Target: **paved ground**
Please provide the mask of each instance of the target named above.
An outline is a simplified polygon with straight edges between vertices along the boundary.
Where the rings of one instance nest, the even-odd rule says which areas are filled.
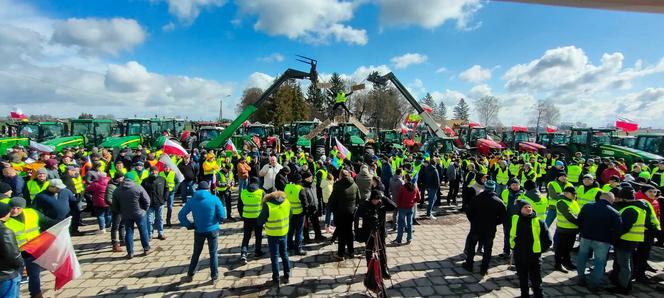
[[[241,237],[241,222],[223,224],[219,247],[220,280],[213,284],[209,280],[207,247],[203,251],[201,268],[192,283],[180,282],[186,273],[193,244],[191,231],[174,227],[165,231],[168,239],[164,241],[154,239],[151,244],[155,251],[149,256],[125,260],[125,253],[111,253],[110,234],[98,235],[92,233],[96,226],[93,219],[88,219],[89,226],[82,227],[89,235],[73,238],[84,275],[56,293],[50,290],[44,294],[48,297],[110,297],[137,297],[141,296],[164,297],[277,296],[276,291],[263,286],[271,277],[270,258],[253,259],[245,266],[238,265]],[[455,213],[451,207],[438,208],[439,218],[435,221],[421,220],[422,225],[415,226],[414,241],[408,246],[388,247],[388,261],[393,279],[387,282],[389,297],[456,296],[470,297],[483,296],[505,297],[518,295],[518,281],[514,272],[508,270],[505,261],[495,257],[488,275],[484,277],[469,273],[460,267],[463,257],[462,252],[468,225],[465,217]],[[280,296],[367,296],[362,281],[365,263],[363,258],[337,262],[332,260],[337,245],[313,244],[308,246],[308,256],[291,256],[294,267],[289,285],[281,287]],[[566,274],[552,272],[553,252],[547,252],[544,256],[544,291],[547,296],[591,296],[586,289],[576,285],[573,273]],[[634,297],[662,297],[660,293],[655,292],[654,287],[635,284]],[[656,247],[653,251],[653,264],[660,269],[664,267],[664,250]],[[494,256],[502,251],[502,229],[499,229],[494,246]],[[53,288],[53,278],[46,271],[43,275],[43,290]],[[396,236],[390,233],[388,242]],[[136,240],[136,246],[140,252],[140,244]],[[479,270],[477,262],[474,270]],[[360,269],[355,273],[358,263]],[[657,279],[664,276],[661,272]]]

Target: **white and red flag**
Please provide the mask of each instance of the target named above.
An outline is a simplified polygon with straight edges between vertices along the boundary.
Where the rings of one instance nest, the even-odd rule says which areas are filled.
[[[335,137],[336,144],[337,148],[338,149],[342,159],[350,159],[351,157],[351,152]]]
[[[632,120],[622,117],[618,117],[615,123],[616,128],[619,128],[626,132],[630,132],[637,131],[638,129],[638,124]]]
[[[555,126],[551,125],[547,125],[546,128],[546,132],[549,133],[553,133],[557,132],[558,128]]]
[[[81,269],[74,250],[69,232],[69,228],[71,221],[71,217],[68,217],[39,235],[39,236],[24,244],[21,249],[36,258],[34,262],[46,270],[54,274],[55,278],[55,290],[59,290],[70,281],[81,276]]]
[[[187,151],[177,142],[173,140],[169,139],[166,139],[164,143],[162,148],[163,152],[169,154],[173,155],[182,156],[188,155]]]
[[[175,181],[179,183],[185,180],[183,175],[171,157],[166,153],[165,153],[160,156],[160,157],[158,165],[159,171],[163,171],[164,169],[164,165],[167,165],[171,170],[171,171],[175,172]]]
[[[230,151],[233,152],[237,152],[237,150],[234,144],[231,140],[232,139],[228,139],[225,145],[225,149]]]
[[[18,119],[22,120],[23,119],[27,119],[27,116],[24,114],[23,113],[21,109],[16,108],[15,110],[10,112],[10,118],[13,119]]]

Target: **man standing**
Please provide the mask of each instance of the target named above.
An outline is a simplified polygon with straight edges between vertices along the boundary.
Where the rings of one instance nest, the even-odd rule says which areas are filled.
[[[45,168],[41,168],[37,170],[36,180],[35,178],[27,182],[26,186],[27,192],[24,192],[24,197],[27,201],[27,205],[32,205],[32,202],[36,196],[36,195],[40,193],[48,188],[49,183],[47,179],[47,172]]]
[[[594,179],[591,174],[585,174],[582,178],[582,185],[578,186],[576,190],[577,192],[577,200],[581,208],[586,204],[595,202],[601,193],[600,186]]]
[[[563,171],[555,171],[555,179],[547,184],[547,197],[549,206],[547,211],[546,222],[547,226],[550,226],[556,218],[557,213],[556,208],[557,203],[557,199],[565,188],[572,187],[572,184],[567,181],[567,174]]]
[[[72,193],[66,187],[60,179],[51,179],[48,183],[48,188],[36,196],[33,202],[33,208],[50,218],[59,221],[63,220],[70,214],[70,201],[76,201],[76,199]]]
[[[136,176],[129,175],[119,187],[114,191],[112,200],[116,209],[121,211],[122,222],[125,227],[125,242],[127,250],[127,259],[133,258],[134,254],[133,248],[134,244],[134,224],[138,229],[142,246],[146,255],[150,254],[150,249],[147,218],[146,213],[150,206],[150,198],[148,194],[142,186],[136,183]]]
[[[248,164],[246,158],[249,158],[247,157],[242,157],[239,161],[236,168],[237,169],[238,179],[238,192],[241,193],[247,186],[249,177],[249,173],[251,169],[251,168]]]
[[[292,218],[291,205],[284,192],[278,191],[266,195],[257,223],[260,227],[264,225],[268,241],[272,271],[272,284],[278,289],[281,283],[285,284],[289,283],[290,270],[291,266],[289,259],[287,245],[287,237],[289,229],[290,218]],[[284,273],[283,279],[279,281],[279,259],[281,259]]]
[[[65,167],[65,172],[61,175],[63,183],[66,185],[68,190],[74,194],[75,200],[69,202],[69,206],[70,214],[72,218],[70,229],[70,233],[74,236],[78,236],[83,235],[78,229],[81,222],[81,211],[78,206],[79,202],[83,199],[83,194],[85,189],[82,176],[80,174],[80,168],[75,165],[69,165]]]
[[[295,255],[306,255],[306,253],[303,249],[303,227],[305,219],[305,215],[304,211],[308,208],[306,197],[301,184],[302,178],[299,173],[293,173],[292,178],[292,183],[286,184],[284,191],[292,209],[292,216],[290,220],[288,235],[288,248],[295,251]]]
[[[182,162],[178,166],[179,171],[181,172],[184,177],[184,181],[179,184],[178,191],[184,205],[189,197],[193,192],[193,186],[196,180],[196,169],[195,165],[191,160],[190,155],[185,155]]]
[[[269,163],[263,166],[259,172],[259,176],[263,178],[263,189],[269,192],[273,191],[275,186],[275,179],[277,175],[282,168],[282,167],[279,163],[278,165],[276,156],[270,156]]]
[[[255,257],[260,257],[264,254],[261,247],[262,243],[262,226],[257,224],[257,218],[261,212],[262,202],[264,195],[264,190],[261,189],[258,184],[258,179],[254,177],[251,180],[248,186],[240,192],[240,198],[243,207],[241,215],[243,219],[243,236],[241,250],[241,262],[246,265],[247,261],[248,246],[253,232],[256,239],[254,251]]]
[[[110,208],[112,215],[111,222],[111,240],[112,248],[113,252],[122,252],[121,245],[124,245],[124,228],[121,224],[121,210],[117,209],[117,204],[113,204],[113,195],[118,186],[123,183],[124,179],[124,175],[121,173],[116,173],[107,185],[106,190],[104,195],[104,199],[106,203]]]
[[[214,283],[218,278],[218,249],[219,225],[225,218],[225,210],[219,199],[209,191],[210,187],[207,181],[203,181],[198,184],[198,189],[194,194],[189,202],[185,204],[178,214],[180,224],[190,230],[194,228],[194,247],[188,271],[186,281],[191,282],[195,273],[197,270],[199,258],[206,240],[207,240],[210,257],[210,262],[211,278]],[[188,213],[192,213],[193,219],[193,224],[187,217]]]
[[[475,247],[478,242],[483,249],[483,258],[479,273],[486,276],[491,259],[492,248],[497,226],[504,223],[506,216],[506,211],[505,207],[494,191],[496,183],[488,180],[485,184],[485,190],[470,202],[467,215],[471,225],[469,234],[470,242],[470,249],[468,249],[466,260],[463,266],[467,271],[473,272],[473,261],[475,253]]]
[[[447,198],[447,204],[450,205],[453,203],[456,205],[460,182],[461,175],[459,169],[458,159],[455,158],[449,165],[446,170],[447,178],[449,182],[449,188]],[[397,198],[392,198],[395,199]]]
[[[306,213],[306,217],[305,222],[311,223],[304,229],[304,237],[305,241],[310,241],[309,230],[310,228],[314,230],[315,241],[321,242],[327,239],[322,235],[321,230],[319,218],[320,210],[322,210],[322,206],[319,204],[319,200],[316,193],[315,187],[313,183],[313,176],[308,170],[302,174],[303,182],[302,181],[303,190],[307,203],[307,208],[303,211]]]
[[[422,183],[426,189],[428,196],[428,203],[427,212],[426,216],[432,220],[436,219],[432,212],[435,204],[437,200],[437,196],[439,191],[441,182],[439,173],[435,166],[429,161],[425,159],[424,166],[421,173],[422,177]]]
[[[566,187],[561,195],[557,199],[556,209],[558,222],[554,237],[555,247],[554,256],[555,262],[554,269],[561,272],[566,273],[570,270],[577,270],[576,266],[571,261],[571,253],[579,230],[577,217],[580,211],[580,207],[576,200],[576,192],[574,187]]]
[[[511,228],[511,219],[512,215],[518,214],[519,210],[517,209],[516,202],[523,192],[521,191],[520,187],[520,183],[518,179],[513,178],[508,181],[508,188],[502,191],[501,196],[502,201],[506,209],[506,215],[504,223],[503,221],[504,241],[503,252],[499,256],[502,258],[507,259],[510,257],[509,232]]]
[[[354,239],[353,234],[353,215],[356,205],[359,201],[360,197],[359,189],[352,179],[347,169],[340,172],[340,179],[334,184],[332,193],[330,197],[330,208],[334,215],[336,225],[337,223],[338,244],[337,259],[342,260],[345,254],[352,258],[354,254],[354,250],[353,243]]]
[[[167,188],[167,192],[166,199],[167,197],[166,205],[167,209],[166,222],[166,227],[171,227],[171,220],[174,202],[175,193],[176,185],[176,177],[175,172],[167,165],[165,163],[163,167],[164,171],[160,173],[159,172],[159,176],[164,178],[166,182]]]
[[[152,234],[155,229],[158,233],[158,239],[165,240],[162,216],[164,203],[166,202],[168,193],[168,188],[166,180],[163,177],[159,176],[159,169],[155,166],[151,168],[149,177],[143,180],[142,186],[150,197],[150,203],[147,214],[148,222],[148,234],[150,239],[152,239]]]
[[[10,219],[11,206],[8,204],[0,203],[0,297],[11,297],[9,298],[19,297],[21,276],[19,271],[23,266],[23,261],[14,232],[4,224]]]
[[[581,210],[577,218],[580,234],[580,245],[576,260],[577,272],[580,285],[587,285],[592,292],[598,292],[605,270],[609,249],[614,239],[617,239],[621,230],[621,218],[619,213],[611,206],[615,199],[613,193],[602,193],[598,202],[586,204]],[[591,274],[589,284],[586,280],[586,264],[592,252],[593,258],[593,269]]]

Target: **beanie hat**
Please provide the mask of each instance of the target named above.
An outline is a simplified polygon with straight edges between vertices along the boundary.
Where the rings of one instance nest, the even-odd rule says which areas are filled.
[[[564,192],[568,192],[574,194],[576,194],[576,190],[573,186],[569,186],[564,188]]]
[[[620,191],[618,196],[623,199],[626,200],[634,200],[634,189],[630,186],[628,187],[622,187]]]
[[[555,166],[563,166],[565,165],[563,161],[558,160],[558,161],[555,162]]]
[[[530,180],[526,180],[526,182],[524,184],[524,189],[528,191],[529,190],[533,190],[537,188],[537,187],[534,181]]]
[[[27,204],[26,200],[22,197],[13,197],[10,202],[10,206],[12,207],[16,207],[25,208]]]
[[[9,184],[2,182],[0,182],[0,193],[5,193],[13,189],[11,187]]]
[[[491,180],[488,180],[484,185],[484,189],[488,191],[495,191],[496,185],[495,181]]]
[[[198,188],[196,189],[201,189],[206,190],[210,188],[210,186],[208,182],[206,181],[201,181],[200,183],[199,181]]]
[[[295,172],[296,173],[292,173],[294,174],[292,175],[290,180],[294,183],[298,183],[302,181],[302,177],[299,173]]]
[[[311,172],[307,171],[304,171],[301,175],[303,180],[308,178],[311,177],[312,177],[312,176]]]
[[[518,179],[514,178],[513,178],[508,181],[508,185],[511,185],[517,183],[515,184],[520,184],[520,181]]]
[[[516,210],[519,212],[523,207],[527,205],[531,205],[532,206],[529,201],[521,199],[517,199],[515,202],[515,204],[517,208]]]
[[[9,214],[12,208],[9,204],[0,203],[0,218],[4,217],[8,214]]]

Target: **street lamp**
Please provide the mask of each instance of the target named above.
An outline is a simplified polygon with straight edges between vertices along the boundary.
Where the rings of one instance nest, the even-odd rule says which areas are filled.
[[[224,99],[230,97],[231,95],[232,94],[227,94],[227,95],[220,99],[220,105],[218,121],[221,122],[223,119],[223,103]]]

